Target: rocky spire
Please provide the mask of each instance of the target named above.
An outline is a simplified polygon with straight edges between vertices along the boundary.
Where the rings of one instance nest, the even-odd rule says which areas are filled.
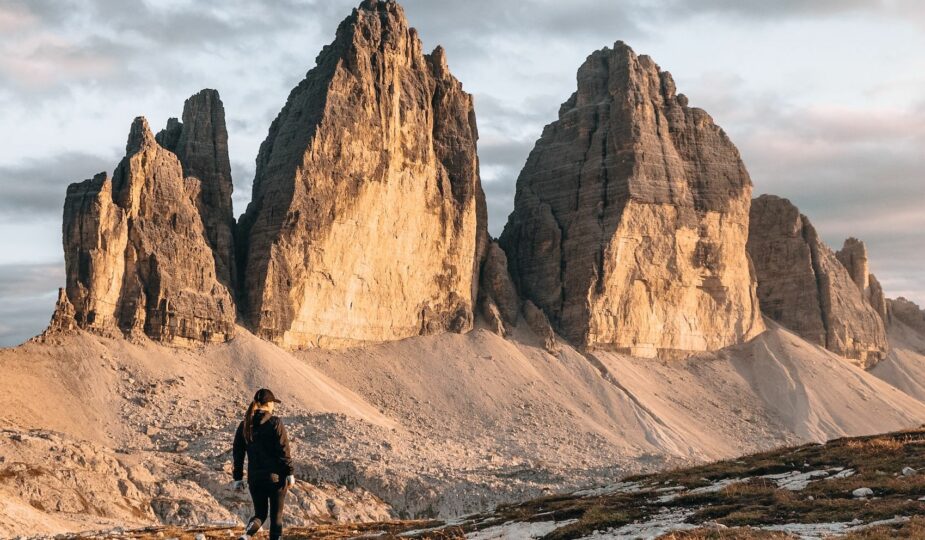
[[[887,324],[887,303],[881,285],[874,275],[869,270],[868,255],[865,243],[853,237],[845,240],[842,249],[836,252],[836,256],[845,268],[868,302],[880,316]]]
[[[483,196],[479,180],[476,147],[477,134],[472,99],[449,71],[441,48],[426,56],[415,30],[410,28],[398,3],[367,0],[339,25],[335,40],[320,52],[315,66],[293,90],[259,151],[252,201],[240,223],[239,236],[244,277],[241,295],[248,323],[257,334],[288,347],[330,346],[361,341],[383,341],[448,330],[465,331],[471,328],[478,281],[476,277],[487,239]]]
[[[175,153],[180,160],[185,176],[198,179],[200,183],[199,197],[196,201],[206,229],[206,235],[215,255],[216,271],[220,281],[230,290],[235,290],[236,276],[233,234],[235,223],[232,205],[233,185],[228,147],[228,138],[223,104],[217,90],[205,89],[185,100],[181,122],[174,118],[169,120],[166,128],[157,135],[157,141],[165,148]]]
[[[813,226],[789,200],[769,195],[764,195],[753,201],[748,249],[758,276],[758,296],[764,313],[807,340],[822,346],[865,367],[870,367],[886,356],[888,346],[883,318],[869,303],[857,282],[863,283],[867,268],[866,251],[861,243],[851,242],[839,257],[822,242]],[[841,262],[848,261],[849,269]]]
[[[559,119],[546,127],[518,178],[514,209],[500,239],[520,294],[544,311],[557,330],[578,345],[619,350],[642,356],[671,356],[716,349],[748,340],[764,330],[755,295],[755,283],[745,250],[752,183],[735,147],[704,111],[688,107],[686,97],[676,94],[674,80],[647,56],[638,56],[622,42],[591,54],[578,71],[578,90],[560,108]]]
[[[848,271],[849,275],[861,291],[866,291],[869,286],[869,268],[867,250],[865,244],[861,241],[852,237],[845,240],[842,249],[836,252],[836,257]]]
[[[131,125],[126,147],[126,156],[117,167],[111,180],[104,172],[89,180],[69,186],[65,203],[63,230],[67,285],[53,322],[73,319],[77,326],[106,334],[120,332],[128,335],[146,335],[152,339],[181,345],[226,340],[234,334],[235,306],[229,289],[216,275],[216,256],[207,239],[202,210],[200,179],[185,178],[183,167],[175,154],[158,143],[144,118],[138,116]]]

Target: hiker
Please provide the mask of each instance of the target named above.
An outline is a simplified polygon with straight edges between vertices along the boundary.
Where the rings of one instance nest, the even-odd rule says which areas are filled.
[[[269,389],[259,389],[247,410],[245,417],[236,430],[233,446],[233,487],[237,490],[244,489],[243,467],[245,456],[248,462],[247,483],[254,505],[254,515],[248,522],[244,533],[238,540],[250,540],[270,515],[269,540],[279,540],[282,535],[282,517],[287,489],[295,484],[288,435],[280,419],[273,415],[274,405],[280,402]]]

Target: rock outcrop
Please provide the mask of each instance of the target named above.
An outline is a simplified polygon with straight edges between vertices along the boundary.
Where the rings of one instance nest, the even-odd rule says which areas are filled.
[[[200,180],[200,192],[196,202],[205,228],[206,236],[215,256],[216,273],[220,281],[231,291],[235,289],[236,275],[234,237],[235,219],[232,206],[232,196],[233,186],[228,148],[228,138],[223,104],[216,90],[205,89],[186,100],[182,115],[182,123],[175,118],[168,119],[167,128],[157,134],[156,139],[163,147],[175,153],[179,159],[185,176]]]
[[[915,303],[903,297],[888,300],[890,321],[898,321],[919,332],[925,337],[925,312]]]
[[[888,346],[883,319],[867,300],[862,286],[869,283],[866,255],[852,243],[839,257],[822,242],[813,226],[789,200],[770,195],[763,195],[752,202],[748,249],[758,275],[758,294],[762,310],[768,316],[812,343],[820,345],[865,367],[870,367],[886,356]]]
[[[460,332],[471,329],[478,282],[476,278],[487,236],[476,149],[477,132],[472,99],[450,73],[442,47],[425,56],[416,31],[408,27],[402,8],[393,1],[367,0],[339,25],[335,41],[320,52],[316,65],[290,94],[287,103],[271,126],[258,155],[252,201],[238,226],[244,278],[240,298],[247,322],[258,335],[287,347],[332,346],[367,341],[386,341],[449,330]]]
[[[881,285],[874,275],[870,273],[866,245],[861,241],[853,237],[845,240],[842,249],[836,252],[836,256],[846,269],[866,300],[874,309],[885,323],[887,323],[887,303]]]
[[[145,119],[140,117],[132,123],[125,154],[111,180],[104,172],[89,180],[69,186],[65,203],[63,231],[67,284],[65,301],[59,299],[59,312],[53,320],[73,318],[78,326],[103,333],[145,334],[153,339],[181,345],[228,340],[233,334],[236,315],[231,292],[218,274],[216,261],[220,259],[209,243],[203,210],[224,212],[210,206],[202,194],[225,188],[210,184],[221,180],[199,168],[202,161],[193,156],[190,168],[201,177],[184,176],[184,167],[176,154],[157,143]],[[191,113],[182,129],[179,140],[190,156],[202,151],[204,145],[225,156],[212,156],[216,163],[227,164],[227,148],[223,141],[205,142],[198,123],[204,120]],[[221,116],[221,106],[214,94],[218,107],[208,113],[209,120],[217,123],[216,115]]]
[[[560,107],[559,119],[546,127],[518,179],[514,209],[500,239],[520,294],[543,310],[560,334],[583,347],[613,349],[641,356],[671,356],[716,349],[746,341],[764,330],[755,292],[755,280],[745,251],[752,184],[736,148],[705,111],[689,107],[685,96],[676,94],[674,80],[647,56],[638,56],[622,42],[592,54],[578,72],[578,91]]]
[[[506,255],[496,242],[491,242],[487,249],[485,260],[481,268],[479,290],[479,298],[478,302],[482,315],[493,331],[503,336],[509,332],[511,327],[516,326],[521,308],[521,303],[514,284],[509,274]]]

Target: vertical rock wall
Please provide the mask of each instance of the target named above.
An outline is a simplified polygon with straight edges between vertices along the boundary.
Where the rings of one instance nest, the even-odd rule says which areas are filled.
[[[478,269],[487,241],[484,202],[478,175],[477,134],[472,98],[449,72],[442,48],[426,56],[415,30],[409,28],[401,7],[394,2],[368,0],[340,25],[335,41],[319,54],[316,66],[294,90],[272,126],[258,156],[252,201],[240,222],[241,251],[244,285],[240,296],[249,326],[259,335],[288,347],[335,346],[365,341],[384,341],[443,331],[466,331],[472,328]]]
[[[199,94],[188,101],[184,116],[186,124],[179,129],[176,122],[159,136],[165,144],[189,157],[189,170],[200,176],[187,175],[177,155],[157,142],[144,118],[136,118],[131,127],[125,155],[111,179],[104,173],[68,188],[64,211],[63,233],[67,281],[66,300],[59,301],[59,311],[67,308],[68,313],[56,314],[55,320],[71,317],[80,327],[104,333],[143,334],[155,340],[182,345],[229,340],[234,335],[235,305],[229,286],[232,274],[229,266],[222,266],[232,244],[229,238],[224,256],[215,249],[225,242],[221,234],[209,229],[205,223],[231,225],[230,180],[223,115],[218,94]],[[197,118],[198,107],[189,104],[206,95],[218,106]],[[228,188],[228,206],[213,205],[214,198],[207,194]],[[166,140],[178,128],[176,142]]]
[[[788,200],[764,194],[753,201],[748,249],[758,274],[758,294],[764,313],[807,340],[855,361],[863,367],[870,367],[886,356],[888,349],[884,321],[868,300],[861,286],[869,283],[866,251],[849,246],[838,256],[822,242],[809,220]]]
[[[747,340],[764,330],[755,294],[755,282],[745,250],[752,183],[734,145],[703,110],[688,107],[686,97],[676,94],[673,79],[646,56],[638,56],[620,41],[614,47],[593,53],[578,72],[578,91],[560,107],[559,119],[546,127],[518,179],[514,209],[500,239],[520,294],[544,311],[557,330],[577,345],[614,349],[642,356],[672,356],[720,348]]]

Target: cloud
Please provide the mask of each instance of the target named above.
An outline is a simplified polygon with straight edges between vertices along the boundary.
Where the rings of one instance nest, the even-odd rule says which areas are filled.
[[[50,216],[61,217],[67,186],[71,183],[81,181],[103,171],[111,172],[118,161],[117,156],[104,156],[79,153],[67,153],[43,159],[31,159],[16,165],[0,165],[0,183],[3,187],[3,196],[0,200],[0,220],[10,220],[33,219]]]
[[[812,104],[795,105],[782,96],[769,95],[757,100],[722,99],[715,104],[719,116],[736,119],[724,126],[740,150],[754,182],[756,194],[771,193],[791,199],[810,220],[832,248],[839,249],[844,239],[852,235],[864,240],[869,250],[872,271],[878,276],[888,296],[904,295],[925,306],[925,278],[920,269],[925,267],[925,253],[922,249],[925,214],[920,210],[925,193],[925,106],[915,105],[905,108],[876,106],[854,107]],[[736,86],[727,86],[727,92],[736,93]]]
[[[3,300],[0,304],[0,347],[15,346],[40,333],[47,325],[52,314],[57,296],[57,289],[64,284],[64,269],[62,264],[43,264],[14,264],[0,265],[0,296]]]

